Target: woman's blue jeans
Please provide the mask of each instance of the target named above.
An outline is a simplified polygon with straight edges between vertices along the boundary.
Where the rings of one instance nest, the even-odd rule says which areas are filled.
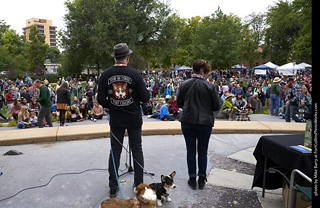
[[[188,171],[189,177],[194,177],[199,176],[206,177],[207,163],[207,154],[209,142],[212,131],[212,127],[203,125],[195,124],[181,123],[181,128],[185,139],[187,152],[187,159]],[[196,155],[198,151],[198,173],[197,175],[196,159]]]

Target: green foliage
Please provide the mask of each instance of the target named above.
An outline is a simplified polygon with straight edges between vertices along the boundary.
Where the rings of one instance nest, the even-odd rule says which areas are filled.
[[[302,26],[299,21],[299,17],[295,11],[294,13],[293,7],[291,2],[285,1],[280,1],[275,5],[270,7],[266,15],[266,24],[270,26],[266,30],[265,40],[267,45],[268,45],[271,56],[271,61],[280,65],[284,64],[292,58],[293,46],[299,36],[300,31]]]
[[[152,0],[142,1],[136,0],[132,1],[122,0],[113,0],[109,1],[99,0],[77,0],[72,2],[67,0],[66,5],[69,12],[64,18],[66,22],[66,30],[61,32],[62,47],[66,49],[67,53],[68,71],[75,73],[80,73],[84,67],[94,67],[98,69],[105,69],[115,62],[110,55],[113,50],[114,45],[121,42],[126,42],[134,52],[130,62],[134,67],[141,68],[145,66],[143,62],[149,62],[158,45],[158,40],[160,37],[160,33],[170,13],[170,11],[167,5],[157,0]]]
[[[45,58],[63,65],[57,70],[60,76],[80,74],[85,68],[96,68],[99,72],[107,68],[115,62],[110,55],[115,44],[125,41],[134,52],[130,58],[130,65],[141,70],[156,68],[168,69],[175,65],[184,65],[191,66],[194,60],[200,58],[209,60],[213,69],[225,69],[241,62],[241,53],[243,59],[249,62],[250,69],[260,56],[256,49],[260,46],[263,50],[262,57],[268,58],[277,65],[281,65],[291,61],[312,63],[312,10],[312,0],[297,0],[289,1],[279,0],[267,8],[267,12],[262,14],[252,13],[242,20],[233,14],[224,14],[219,7],[211,16],[201,17],[197,16],[186,19],[182,18],[171,10],[168,3],[158,0],[67,0],[65,4],[68,12],[64,17],[66,29],[58,33],[58,39],[61,47],[65,49],[62,55],[57,48],[51,48],[44,43],[44,38],[35,27],[30,27],[30,42],[26,41],[24,36],[20,36],[2,20],[0,20],[0,71],[8,71],[13,76],[19,76],[25,72],[39,73],[43,71]]]
[[[312,50],[312,1],[310,0],[295,0],[292,4],[293,8],[293,12],[297,15],[301,29],[298,34],[298,37],[293,44],[293,57],[302,59],[301,60],[301,61],[306,62],[311,62]]]
[[[19,36],[16,32],[15,30],[9,29],[9,26],[5,27],[6,26],[2,26],[3,29],[0,29],[3,31],[4,28],[6,28],[1,36],[0,41],[0,71],[5,70],[9,71],[10,74],[14,75],[19,74],[26,70],[27,63],[26,61],[26,57],[28,44],[25,43],[25,39],[23,36]]]
[[[188,61],[189,57],[188,51],[180,48],[177,49],[177,50],[172,53],[171,63],[175,65],[189,65]]]
[[[45,36],[43,35],[39,35],[39,31],[36,26],[32,26],[30,29],[29,37],[30,43],[30,45],[28,49],[28,64],[29,62],[28,70],[32,72],[40,73],[45,70],[44,65],[45,56],[47,51],[47,47],[45,43]]]
[[[194,60],[200,58],[208,60],[213,66],[213,68],[221,69],[222,68],[230,68],[234,64],[238,62],[239,58],[241,42],[241,23],[240,18],[231,14],[229,15],[224,14],[218,6],[217,11],[210,17],[205,17],[203,18],[194,34],[192,36],[192,55]]]

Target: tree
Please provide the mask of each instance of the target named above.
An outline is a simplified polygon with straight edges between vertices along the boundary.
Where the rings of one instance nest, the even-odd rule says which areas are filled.
[[[27,70],[26,58],[27,52],[28,43],[25,42],[25,40],[24,36],[21,36],[17,34],[15,30],[11,29],[10,30],[8,25],[5,30],[0,36],[0,70],[5,70],[9,71],[11,75],[20,74]]]
[[[180,48],[177,49],[177,50],[172,53],[171,63],[175,65],[189,65],[188,60],[189,60],[189,56],[188,51]]]
[[[266,15],[266,23],[268,27],[265,34],[265,41],[267,45],[270,52],[271,57],[271,61],[280,65],[287,63],[287,62],[292,55],[293,49],[293,44],[296,42],[301,26],[299,22],[298,16],[293,10],[292,4],[290,2],[281,0],[275,5],[270,7]]]
[[[45,58],[50,60],[51,63],[58,63],[59,59],[61,55],[59,49],[54,47],[50,47],[47,43],[46,45],[46,49],[47,47],[46,51],[47,51],[45,55]]]
[[[293,48],[293,55],[296,59],[300,59],[301,62],[307,62],[312,63],[312,57],[311,59],[312,53],[312,1],[310,0],[295,0],[292,4],[293,8],[293,12],[297,15],[300,25],[301,29],[298,33],[298,37],[295,41],[292,46]]]
[[[192,37],[192,53],[193,59],[205,59],[212,63],[213,67],[218,69],[225,68],[230,68],[234,64],[236,64],[239,60],[240,49],[241,43],[241,33],[240,31],[242,26],[241,23],[240,18],[231,14],[229,15],[224,14],[218,6],[217,11],[210,17],[204,17],[199,26],[197,30]]]
[[[77,0],[73,1],[68,1],[65,3],[69,11],[64,17],[66,24],[66,30],[61,32],[62,46],[68,54],[68,69],[74,73],[80,73],[84,67],[94,67],[98,69],[105,69],[115,62],[110,55],[115,44],[125,41],[134,52],[130,59],[130,64],[138,68],[145,66],[143,62],[147,62],[154,57],[154,47],[158,46],[158,41],[165,22],[170,14],[170,10],[168,6],[158,0],[144,0],[146,1],[135,0],[131,1],[127,0],[112,0],[108,1],[102,0]]]
[[[39,35],[39,31],[36,26],[31,26],[30,29],[29,37],[30,43],[28,50],[28,70],[31,72],[41,73],[45,70],[44,66],[45,56],[47,50],[47,46],[45,44],[45,36],[43,35]]]

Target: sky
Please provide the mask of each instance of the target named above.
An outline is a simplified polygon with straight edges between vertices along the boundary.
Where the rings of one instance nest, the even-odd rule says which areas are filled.
[[[52,20],[53,26],[57,26],[57,30],[63,29],[64,25],[63,16],[68,12],[64,4],[65,0],[0,0],[0,19],[5,21],[8,25],[12,26],[10,28],[15,30],[22,35],[22,28],[26,26],[26,20],[30,18],[36,18]],[[262,13],[266,12],[269,5],[273,5],[279,0],[195,0],[190,1],[182,0],[169,0],[171,7],[176,10],[181,17],[188,18],[195,16],[209,16],[217,10],[219,5],[223,13],[228,14],[232,13],[242,18],[254,12],[257,13],[261,12]],[[167,0],[160,0],[163,1]]]

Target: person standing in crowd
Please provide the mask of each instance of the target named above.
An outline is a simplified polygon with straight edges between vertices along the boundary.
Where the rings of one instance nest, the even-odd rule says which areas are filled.
[[[4,91],[0,91],[0,117],[4,119],[6,121],[8,121],[8,118],[4,117],[6,116],[2,114],[1,111],[2,108],[5,103],[5,100],[3,94],[2,96],[3,92]]]
[[[152,90],[152,94],[154,98],[157,94],[158,95],[159,90],[157,82],[154,82],[154,83]]]
[[[282,80],[278,77],[274,78],[273,82],[272,82],[270,91],[271,105],[270,112],[271,116],[275,115],[277,116],[279,115],[280,99],[280,86],[279,82]]]
[[[180,87],[180,91],[177,98],[177,106],[182,109],[182,111],[179,120],[181,123],[181,128],[185,139],[187,151],[187,162],[189,179],[188,183],[191,188],[195,190],[196,188],[196,177],[199,176],[198,183],[199,189],[203,189],[206,183],[207,169],[207,154],[210,136],[212,132],[212,128],[214,125],[214,111],[218,111],[220,108],[220,99],[216,87],[211,83],[206,80],[211,70],[211,65],[206,60],[198,59],[193,62],[193,71],[192,78],[182,83]],[[198,172],[197,174],[196,157],[198,151]]]
[[[134,185],[135,187],[142,183],[143,183],[143,174],[144,160],[142,148],[141,132],[142,118],[140,102],[144,103],[149,100],[150,96],[143,81],[143,78],[138,70],[128,66],[129,58],[132,51],[128,47],[126,43],[120,43],[114,46],[114,50],[111,55],[115,60],[115,65],[110,67],[104,71],[101,75],[98,87],[98,94],[97,99],[100,105],[109,109],[110,121],[109,119],[111,144],[113,152],[116,171],[112,161],[111,151],[109,158],[109,176],[110,198],[115,197],[117,192],[118,184],[117,184],[115,172],[118,172],[123,141],[125,130],[127,129],[129,139],[129,143],[134,159]]]
[[[49,89],[45,86],[44,86],[42,81],[40,80],[36,80],[35,83],[35,87],[39,89],[40,89],[40,94],[38,99],[37,100],[41,106],[41,107],[38,118],[38,122],[39,128],[43,128],[44,124],[44,119],[45,117],[47,124],[50,126],[48,127],[53,127],[52,121],[52,117],[51,113],[52,105],[50,97],[50,93]]]
[[[69,94],[68,85],[66,82],[62,82],[61,86],[60,87],[57,91],[57,109],[60,111],[59,116],[60,126],[65,126],[65,116],[67,109],[68,111],[68,106],[72,105],[71,104],[70,96]]]
[[[86,94],[88,101],[88,105],[89,103],[90,108],[93,108],[93,98],[94,94],[93,93],[93,89],[90,87],[88,92]]]
[[[14,104],[14,99],[13,101],[12,93],[13,89],[11,88],[10,88],[8,93],[6,94],[7,108],[7,114],[11,114],[12,112],[12,108]]]
[[[291,122],[291,117],[292,119],[295,115],[300,104],[300,100],[301,90],[299,86],[299,85],[296,84],[294,78],[290,77],[287,80],[288,92],[288,96],[286,102],[286,107],[287,105],[285,116],[285,121],[287,122]]]

